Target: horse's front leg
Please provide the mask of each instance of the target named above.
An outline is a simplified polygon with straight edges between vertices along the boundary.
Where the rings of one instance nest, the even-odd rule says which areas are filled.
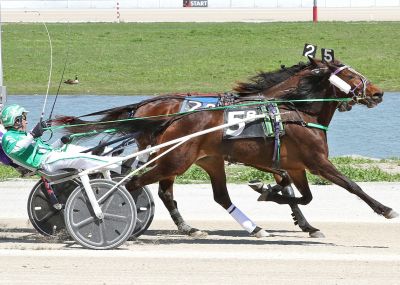
[[[200,230],[192,227],[188,224],[185,221],[182,217],[177,207],[177,203],[174,199],[173,194],[173,185],[176,177],[169,177],[171,178],[164,179],[159,182],[159,187],[158,194],[160,198],[169,212],[172,219],[176,225],[179,231],[184,234],[195,237],[205,236],[208,234]]]
[[[399,214],[392,209],[382,204],[371,197],[364,192],[356,183],[352,181],[347,177],[339,172],[336,168],[328,159],[324,159],[322,160],[316,161],[318,167],[310,168],[311,173],[321,176],[335,184],[344,188],[351,193],[356,195],[369,205],[377,214],[382,215],[388,219],[396,218]]]

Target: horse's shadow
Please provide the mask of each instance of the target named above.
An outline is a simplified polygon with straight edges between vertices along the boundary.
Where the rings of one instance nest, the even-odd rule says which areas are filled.
[[[175,230],[147,230],[143,235],[137,238],[131,238],[129,240],[139,244],[193,244],[228,245],[232,244],[243,245],[275,245],[284,246],[288,245],[311,246],[353,247],[354,248],[389,248],[384,246],[358,245],[348,245],[338,244],[330,242],[326,242],[322,239],[317,239],[308,237],[308,234],[301,231],[277,230],[267,230],[271,234],[271,238],[268,237],[259,239],[255,237],[250,237],[249,234],[242,230],[211,230],[207,231],[208,237],[193,238],[183,235]],[[217,237],[230,237],[235,239],[222,239]],[[158,237],[155,239],[150,237]],[[275,238],[281,238],[278,240]]]
[[[319,240],[311,239],[306,236],[290,236],[286,233],[296,233],[303,234],[302,232],[281,230],[273,230],[269,232],[274,239],[270,239],[268,237],[260,239],[251,236],[242,230],[215,230],[207,231],[208,236],[204,237],[189,237],[177,232],[173,230],[147,230],[145,234],[135,239],[130,239],[131,241],[144,244],[199,244],[206,245],[204,244],[217,245],[229,245],[233,244],[244,245],[268,245],[266,244],[275,245],[299,245],[308,246],[321,245],[336,246],[336,244],[324,242]],[[299,238],[299,240],[288,240],[289,236],[291,238]],[[279,240],[275,239],[277,237],[283,237]],[[150,237],[157,237],[155,239]],[[219,238],[221,237],[228,237],[226,238]]]
[[[208,236],[195,238],[184,235],[175,230],[147,230],[143,235],[137,238],[130,238],[129,242],[134,245],[169,245],[186,244],[193,245],[197,244],[204,245],[272,245],[285,246],[289,245],[308,246],[320,246],[370,248],[387,248],[387,247],[364,245],[345,245],[329,242],[325,242],[321,239],[317,239],[309,238],[306,233],[298,231],[276,230],[268,230],[272,237],[259,239],[255,237],[251,237],[245,232],[241,230],[213,230],[207,231]],[[52,244],[61,245],[60,249],[74,247],[75,250],[80,248],[75,248],[76,244],[71,237],[65,235],[58,237],[45,237],[37,233],[34,229],[26,228],[19,229],[10,229],[4,230],[0,229],[0,233],[9,232],[14,233],[27,233],[26,235],[14,237],[8,237],[3,234],[0,234],[0,244],[17,244],[28,245],[41,244],[45,247],[46,244]]]
[[[35,229],[28,227],[24,228],[0,228],[0,244],[26,244],[24,245],[33,244],[60,244],[65,243],[69,241],[73,241],[69,235],[64,232],[56,237],[50,237],[44,236],[38,233]],[[67,243],[65,246],[69,246]]]
[[[0,233],[29,233],[34,234],[38,232],[35,229],[31,228],[0,228]]]

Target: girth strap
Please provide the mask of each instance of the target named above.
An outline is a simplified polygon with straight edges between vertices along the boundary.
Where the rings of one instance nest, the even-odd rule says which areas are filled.
[[[313,128],[322,129],[320,130],[328,131],[328,127],[326,126],[320,125],[322,124],[310,123],[305,123],[306,125],[306,127]]]
[[[325,131],[325,132],[329,130],[329,127],[327,127],[323,125],[315,123],[308,123],[302,120],[286,120],[282,122],[285,124],[296,124],[304,127],[311,128],[316,128]]]

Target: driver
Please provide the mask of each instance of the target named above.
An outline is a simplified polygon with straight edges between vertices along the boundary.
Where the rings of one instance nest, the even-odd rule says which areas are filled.
[[[54,172],[61,169],[71,168],[74,169],[87,169],[103,165],[108,163],[115,162],[103,168],[105,169],[120,172],[121,163],[117,157],[106,157],[94,155],[86,153],[80,153],[78,148],[60,148],[65,143],[70,143],[69,137],[64,137],[56,142],[52,145],[45,143],[40,139],[46,126],[45,122],[40,122],[29,132],[26,131],[27,125],[27,115],[28,111],[24,108],[16,104],[5,107],[1,113],[1,119],[6,131],[3,135],[2,142],[3,149],[7,156],[15,163],[31,170],[35,170],[42,169],[49,172]]]

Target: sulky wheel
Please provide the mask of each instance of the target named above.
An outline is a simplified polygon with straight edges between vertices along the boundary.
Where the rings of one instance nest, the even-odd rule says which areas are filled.
[[[94,249],[110,249],[118,247],[126,241],[131,235],[136,223],[137,217],[135,203],[132,197],[124,187],[117,187],[100,205],[104,216],[101,220],[96,217],[82,185],[74,190],[67,201],[64,212],[66,228],[75,241],[84,247]],[[102,179],[90,180],[90,184],[97,200],[110,190],[116,183],[114,182]]]
[[[57,210],[51,205],[43,182],[40,180],[32,189],[28,198],[27,208],[29,219],[34,228],[41,234],[47,236],[56,236],[61,230],[65,229],[63,210]],[[59,202],[63,205],[65,204],[69,196],[72,192],[79,184],[77,180],[72,180],[51,186]]]
[[[131,192],[130,192],[136,204],[137,210],[137,221],[136,226],[132,234],[133,237],[138,237],[146,231],[149,227],[153,219],[155,211],[155,206],[153,197],[150,191],[147,187],[142,187],[141,189]]]
[[[132,234],[133,237],[138,237],[146,231],[150,225],[153,219],[155,211],[155,206],[153,197],[149,188],[147,187],[143,187],[138,190],[130,192],[135,202],[137,213],[137,219],[136,226]],[[124,176],[117,176],[113,177],[113,181],[119,182]]]

